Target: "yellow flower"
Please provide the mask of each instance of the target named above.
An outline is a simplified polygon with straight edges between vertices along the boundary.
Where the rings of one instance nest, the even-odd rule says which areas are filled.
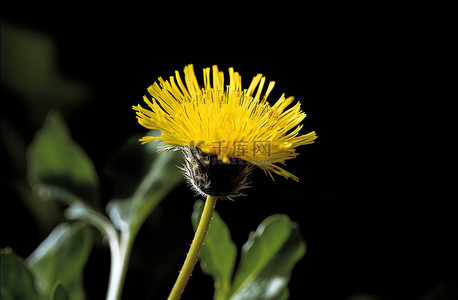
[[[137,113],[138,123],[149,129],[158,129],[162,131],[161,137],[144,136],[140,141],[146,143],[155,140],[162,140],[166,145],[177,146],[194,147],[226,164],[231,163],[231,159],[242,160],[258,167],[271,175],[271,172],[298,181],[298,177],[278,166],[285,165],[285,161],[297,157],[296,147],[312,143],[316,138],[315,131],[302,135],[298,134],[303,125],[299,125],[306,115],[301,111],[299,102],[288,109],[295,99],[291,96],[286,98],[284,94],[272,106],[266,101],[276,82],[270,81],[263,96],[262,93],[266,80],[261,74],[256,75],[247,89],[242,89],[241,76],[233,68],[229,68],[229,85],[224,85],[224,73],[219,71],[217,65],[203,70],[203,87],[200,86],[195,75],[193,65],[189,65],[184,68],[184,83],[178,71],[166,81],[159,77],[159,84],[155,83],[147,89],[152,97],[151,101],[144,95],[144,100],[149,107],[149,110],[139,105],[132,107]]]

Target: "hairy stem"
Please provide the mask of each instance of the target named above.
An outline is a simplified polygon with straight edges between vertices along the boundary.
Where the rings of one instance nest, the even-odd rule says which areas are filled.
[[[181,296],[188,281],[190,277],[199,255],[208,230],[213,214],[217,199],[217,197],[213,196],[208,196],[206,200],[203,212],[193,240],[191,246],[181,270],[177,279],[167,300],[178,300]]]

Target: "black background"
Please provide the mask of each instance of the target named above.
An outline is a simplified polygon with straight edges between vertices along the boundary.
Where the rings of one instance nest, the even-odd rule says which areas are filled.
[[[301,178],[300,183],[276,177],[275,184],[259,170],[255,175],[255,184],[247,197],[218,203],[217,209],[231,229],[232,237],[239,247],[264,218],[275,213],[285,213],[298,223],[308,248],[306,254],[294,270],[290,284],[291,299],[349,299],[356,295],[371,295],[372,299],[446,299],[456,290],[457,264],[455,191],[456,181],[450,147],[457,134],[452,129],[456,63],[456,23],[449,8],[429,5],[355,5],[321,2],[293,6],[274,4],[255,8],[231,7],[223,3],[205,9],[182,6],[145,8],[131,14],[122,9],[89,15],[71,12],[70,6],[48,16],[17,13],[4,14],[3,20],[48,35],[55,41],[58,66],[63,74],[86,84],[92,91],[84,103],[63,114],[75,139],[88,152],[101,175],[110,157],[130,135],[145,132],[137,123],[131,106],[141,103],[147,87],[159,76],[166,78],[192,62],[198,75],[200,69],[215,64],[225,71],[232,66],[240,73],[245,86],[259,72],[278,83],[270,97],[271,102],[284,92],[300,101],[306,114],[303,132],[317,131],[316,143],[298,149],[301,155],[288,163],[287,169]],[[171,193],[145,225],[136,241],[124,291],[124,299],[165,299],[171,287],[192,238],[190,217],[195,196],[183,185]],[[2,199],[2,247],[10,246],[26,258],[46,235],[20,201],[20,196],[8,184],[24,175],[5,153],[2,174],[8,199]],[[34,114],[21,97],[2,85],[2,117],[28,145],[44,118]],[[109,254],[106,248],[99,246],[93,252],[86,268],[85,277],[88,299],[103,299],[108,278]],[[197,267],[182,299],[212,299],[212,281]],[[106,180],[101,182],[104,201],[110,198],[110,183]]]

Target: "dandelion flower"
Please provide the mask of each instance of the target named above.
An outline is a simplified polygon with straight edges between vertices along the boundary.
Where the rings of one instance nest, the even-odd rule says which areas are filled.
[[[298,181],[298,177],[282,168],[286,161],[297,157],[296,147],[313,143],[316,138],[315,132],[300,135],[301,121],[307,116],[300,110],[300,102],[296,102],[293,106],[289,107],[294,101],[294,97],[288,97],[284,94],[271,106],[267,99],[275,85],[274,81],[269,82],[263,95],[266,78],[261,74],[255,75],[247,89],[243,89],[240,74],[229,67],[229,83],[225,85],[224,74],[215,66],[203,69],[203,88],[199,84],[192,64],[184,67],[184,83],[178,71],[166,81],[159,77],[158,81],[149,87],[148,91],[152,97],[151,101],[144,95],[144,100],[150,109],[138,105],[133,107],[137,114],[138,122],[147,129],[158,129],[162,132],[160,137],[146,136],[139,140],[143,143],[161,139],[168,147],[176,147],[183,151],[185,162],[182,170],[189,182],[198,193],[206,195],[229,197],[239,196],[248,183],[247,176],[253,166],[259,167],[270,175],[275,174]]]

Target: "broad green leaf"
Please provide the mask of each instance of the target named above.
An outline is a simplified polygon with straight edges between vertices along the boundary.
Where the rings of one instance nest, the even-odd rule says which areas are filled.
[[[171,190],[183,181],[183,176],[180,174],[175,165],[182,163],[180,153],[174,151],[162,152],[158,152],[158,147],[163,143],[156,140],[145,145],[139,145],[138,136],[135,140],[130,142],[116,158],[112,166],[108,171],[112,176],[114,182],[114,186],[118,186],[117,195],[123,197],[122,199],[114,199],[109,202],[107,206],[107,212],[114,226],[122,231],[128,228],[133,232],[137,231],[151,212]],[[129,166],[119,164],[123,161],[129,161]],[[138,167],[132,171],[132,165]],[[130,183],[126,186],[125,182]],[[158,134],[158,132],[152,134]]]
[[[56,284],[60,283],[68,293],[69,299],[74,300],[84,299],[84,291],[82,283],[83,275],[83,269],[92,248],[92,235],[90,229],[85,222],[76,222],[71,224],[62,224],[56,227],[51,233],[27,259],[28,264],[34,274],[36,279],[37,289],[49,299],[55,292]],[[63,294],[59,291],[59,297]]]
[[[69,203],[76,198],[87,200],[94,201],[97,195],[98,183],[98,178],[92,162],[81,147],[73,141],[62,117],[56,112],[49,112],[42,129],[38,131],[28,149],[27,155],[28,161],[28,180],[32,187],[44,198],[56,199]]]
[[[231,289],[231,283],[233,271],[237,254],[236,246],[231,240],[229,230],[227,226],[216,211],[215,211],[202,248],[199,259],[203,272],[213,277],[214,281],[215,291],[214,300],[226,299]],[[200,200],[195,203],[192,219],[194,230],[196,230],[201,217],[204,205],[203,201]]]
[[[235,300],[249,299],[252,300],[282,300],[288,298],[288,294],[287,285],[289,281],[291,272],[294,266],[305,253],[305,243],[302,239],[296,224],[291,221],[286,215],[275,215],[268,218],[261,223],[255,232],[252,232],[247,242],[242,248],[241,259],[240,263],[235,275],[231,295],[228,299]]]
[[[33,276],[29,268],[22,258],[17,255],[9,248],[5,248],[0,250],[1,262],[1,299],[4,300],[25,299],[32,300],[39,299]]]

